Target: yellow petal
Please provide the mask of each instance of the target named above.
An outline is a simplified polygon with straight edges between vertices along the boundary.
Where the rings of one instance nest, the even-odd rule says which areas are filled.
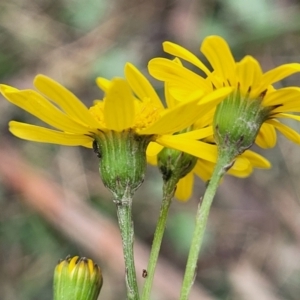
[[[250,164],[250,162],[247,158],[242,156],[238,156],[235,160],[235,161],[232,167],[230,168],[238,171],[243,171],[248,169]]]
[[[296,111],[300,109],[300,105],[299,101],[300,95],[300,88],[290,87],[286,87],[288,88],[282,88],[269,93],[264,97],[262,104],[264,106],[279,106],[273,110],[273,112],[290,111]]]
[[[228,174],[234,175],[238,177],[246,177],[250,175],[252,171],[252,167],[248,159],[240,156],[235,161],[233,165],[229,171],[228,170]],[[215,167],[215,163],[210,162],[199,159],[194,169],[194,172],[204,181],[206,181],[210,179],[212,174]]]
[[[208,127],[199,129],[190,131],[186,133],[181,133],[180,136],[182,138],[193,139],[200,140],[210,136],[213,135],[213,127],[211,126]]]
[[[147,156],[147,162],[152,165],[157,166],[157,156]]]
[[[276,143],[277,138],[276,136],[276,132],[273,126],[264,122],[266,123],[263,123],[256,138],[255,143],[260,147],[265,149],[274,147]]]
[[[68,115],[77,121],[95,128],[99,125],[97,121],[93,118],[85,105],[72,93],[64,87],[55,81],[48,77],[43,75],[39,75],[35,77],[34,84],[36,88],[48,98],[54,102]]]
[[[199,141],[188,139],[181,138],[180,135],[166,135],[159,137],[156,141],[156,142],[165,147],[174,149],[185,152],[199,158],[201,158],[215,163],[217,159],[217,147],[214,145],[209,144]]]
[[[133,124],[135,117],[135,107],[134,102],[135,100],[129,86],[125,80],[118,78],[114,78],[112,82],[111,86],[107,92],[104,103],[104,118],[107,128],[111,130],[120,131],[130,128]]]
[[[171,42],[165,42],[164,41],[163,46],[164,51],[176,57],[180,58],[189,62],[193,64],[199,68],[208,76],[210,73],[209,69],[193,54],[191,52],[179,45]]]
[[[205,182],[207,182],[211,177],[213,170],[215,166],[215,163],[210,162],[206,160],[198,159],[198,160],[194,169],[195,174]]]
[[[148,67],[149,73],[155,78],[159,80],[164,81],[169,83],[169,89],[172,95],[176,98],[176,95],[182,97],[177,100],[185,100],[186,95],[190,93],[199,89],[205,91],[212,91],[212,87],[210,83],[200,76],[177,63],[163,58],[155,58],[149,61]]]
[[[210,63],[214,70],[216,72],[221,75],[221,77],[230,82],[230,85],[235,86],[236,84],[235,65],[235,61],[233,57],[230,49],[226,41],[222,38],[218,36],[210,36],[205,38],[201,46],[201,51],[206,57]]]
[[[193,124],[193,128],[198,129],[196,128],[200,128],[200,129],[212,124],[213,119],[215,111],[215,108],[214,108],[209,111],[210,112],[203,114],[205,115],[201,114],[201,117]]]
[[[159,134],[171,134],[179,131],[188,127],[196,121],[202,110],[197,106],[198,98],[197,100],[181,102],[173,108],[164,110],[162,116],[154,123],[147,128],[139,132],[140,135]]]
[[[169,84],[166,82],[165,81],[164,87],[165,97],[166,103],[168,108],[172,108],[176,106],[178,103],[175,98],[174,98],[170,92]]]
[[[36,92],[32,90],[24,90],[20,91],[14,88],[5,85],[1,85],[1,92],[10,102],[26,111],[35,116],[44,122],[58,129],[72,133],[78,134],[82,134],[87,133],[92,130],[82,124],[75,121],[61,111],[42,96]]]
[[[270,85],[283,79],[295,73],[300,72],[300,64],[296,63],[290,63],[292,64],[288,64],[282,65],[271,70],[265,73],[262,78],[261,86],[266,88]]]
[[[174,62],[182,66],[183,66],[182,62],[181,61],[178,57],[176,57],[173,59],[173,63]]]
[[[293,142],[299,144],[300,144],[300,134],[296,132],[296,131],[289,127],[277,121],[273,120],[267,120],[266,122],[273,125],[279,131],[287,138]]]
[[[46,128],[41,127],[14,121],[10,121],[9,124],[9,129],[11,133],[18,137],[23,139],[37,142],[58,144],[63,145],[73,146],[77,146],[82,145],[82,146],[91,145],[91,141],[94,139],[86,135],[74,134],[70,134],[53,130]]]
[[[162,109],[163,109],[163,106],[160,100],[160,99],[154,89],[150,83],[146,78],[136,67],[129,63],[128,62],[125,66],[125,73],[126,79],[135,95],[141,100],[143,101],[144,98],[150,99],[153,103],[155,107]]]
[[[249,164],[248,168],[241,170],[236,170],[236,169],[232,167],[227,173],[230,175],[232,175],[240,178],[244,178],[249,176],[253,172],[253,168],[251,164]]]
[[[163,146],[160,145],[155,142],[150,142],[147,148],[147,152],[146,150],[147,156],[151,157],[153,156],[157,156],[159,152],[163,149]]]
[[[286,114],[280,113],[275,115],[272,117],[277,118],[288,118],[293,119],[299,121],[300,121],[300,116],[291,114]]]
[[[193,188],[194,180],[194,175],[192,170],[191,172],[186,175],[186,176],[179,180],[176,190],[175,195],[176,198],[181,201],[187,201],[191,196]]]
[[[300,112],[300,105],[299,100],[294,100],[279,106],[272,110],[270,114],[273,118],[278,115],[281,115],[281,113],[286,112]],[[282,115],[284,115],[283,113]]]
[[[269,161],[262,156],[257,153],[254,152],[250,150],[246,150],[242,155],[244,157],[248,159],[253,167],[260,168],[262,168],[267,169],[271,167],[271,165]]]
[[[260,84],[262,75],[262,71],[258,62],[254,58],[250,56],[245,56],[240,62],[236,64],[236,68],[237,78],[241,92],[245,95],[245,94],[249,93],[250,96]]]
[[[106,93],[109,89],[111,85],[111,81],[107,79],[102,77],[98,77],[96,80],[96,82],[99,88]]]

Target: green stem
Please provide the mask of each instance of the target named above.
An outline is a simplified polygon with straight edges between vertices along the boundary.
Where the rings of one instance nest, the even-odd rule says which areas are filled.
[[[139,300],[139,295],[137,282],[136,277],[136,272],[135,268],[133,247],[134,241],[134,233],[132,217],[132,197],[123,197],[123,200],[115,200],[117,208],[117,212],[119,225],[122,239],[123,251],[125,263],[125,271],[127,291],[127,296],[129,300]]]
[[[142,300],[146,300],[150,299],[150,295],[154,277],[155,270],[162,241],[166,225],[167,218],[170,205],[171,205],[172,199],[174,195],[177,183],[178,183],[178,179],[172,176],[168,181],[164,181],[163,190],[163,197],[159,217],[154,235],[150,256],[147,268],[147,275],[144,286],[142,296]]]
[[[232,159],[229,155],[224,155],[221,157],[219,157],[210,181],[205,192],[203,199],[202,204],[199,204],[196,217],[196,222],[190,249],[184,277],[180,295],[180,300],[187,300],[196,275],[196,268],[199,255],[207,222],[210,209],[212,202],[218,187],[220,181],[228,169],[230,168]]]

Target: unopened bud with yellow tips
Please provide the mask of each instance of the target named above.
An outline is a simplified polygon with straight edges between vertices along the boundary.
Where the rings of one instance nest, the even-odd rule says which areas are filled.
[[[55,269],[54,274],[54,300],[97,300],[103,282],[102,275],[101,271],[98,265],[91,260],[84,257],[80,258],[78,256],[72,257],[68,256],[65,260],[60,260]]]

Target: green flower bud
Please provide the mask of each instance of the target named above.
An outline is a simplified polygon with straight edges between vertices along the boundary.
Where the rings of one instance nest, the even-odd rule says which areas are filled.
[[[241,96],[239,89],[230,95],[218,105],[214,117],[214,135],[216,143],[218,146],[219,155],[225,152],[234,159],[237,156],[252,146],[255,140],[261,126],[268,116],[271,108],[262,106],[261,103],[265,93],[262,93],[257,99],[252,99],[247,96]]]
[[[193,169],[197,162],[197,158],[189,154],[176,150],[168,148],[164,148],[158,155],[158,166],[163,176],[163,181],[168,181],[172,177],[178,181],[189,173]]]
[[[55,269],[54,274],[54,300],[97,300],[99,294],[103,283],[102,274],[100,269],[98,265],[91,260],[84,257],[80,258],[78,256],[72,257],[67,256],[66,259],[59,261]]]
[[[111,131],[97,135],[94,145],[94,149],[97,153],[98,157],[100,158],[99,167],[100,174],[104,184],[113,194],[116,200],[123,199],[125,195],[132,197],[135,191],[137,190],[144,180],[146,165],[146,149],[151,139],[151,136],[140,136],[130,130],[128,131],[119,132]]]

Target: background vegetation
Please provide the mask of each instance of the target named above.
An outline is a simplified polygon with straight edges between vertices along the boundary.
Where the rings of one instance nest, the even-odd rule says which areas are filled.
[[[125,62],[130,61],[147,73],[146,66],[150,58],[163,55],[161,44],[165,39],[177,42],[199,54],[199,46],[205,35],[218,34],[227,39],[237,59],[249,53],[257,58],[265,71],[283,63],[300,62],[300,2],[295,0],[150,0],[21,0],[10,0],[0,2],[0,82],[23,88],[32,88],[33,77],[39,73],[48,75],[65,85],[89,106],[102,96],[94,81],[97,76],[107,77],[122,76]],[[13,137],[7,130],[7,123],[11,119],[37,123],[36,119],[0,98],[0,283],[1,299],[6,300],[52,300],[52,273],[57,260],[69,254],[91,257],[101,266],[104,274],[104,285],[100,299],[125,299],[120,239],[116,224],[115,210],[111,195],[104,188],[98,175],[98,160],[92,150],[26,142]],[[273,166],[270,171],[255,171],[251,177],[246,179],[225,178],[213,205],[204,246],[198,268],[198,275],[191,299],[224,299],[298,300],[300,292],[300,205],[299,198],[300,162],[299,147],[280,137],[275,149],[260,152],[271,161]],[[185,204],[174,200],[164,242],[153,295],[154,300],[177,298],[190,241],[196,207],[206,185],[198,180],[191,200]],[[136,242],[137,270],[142,285],[142,271],[145,267],[159,208],[161,193],[161,179],[157,170],[149,167],[146,182],[135,197],[134,214],[137,237]],[[300,75],[295,75],[284,81],[283,85],[300,85]],[[159,91],[162,83],[151,80]],[[293,123],[294,129],[299,130],[299,125]]]

